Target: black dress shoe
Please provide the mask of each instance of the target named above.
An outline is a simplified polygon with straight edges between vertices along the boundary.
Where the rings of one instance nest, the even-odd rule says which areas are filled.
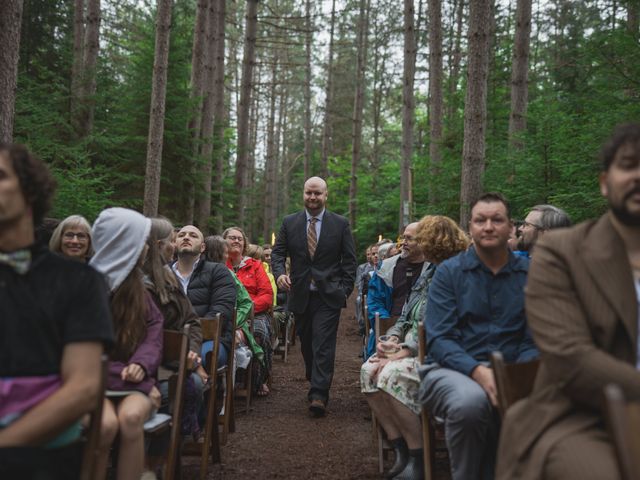
[[[325,402],[319,399],[313,399],[310,404],[309,406],[309,410],[313,416],[317,418],[322,417],[325,415],[326,411],[326,407]]]
[[[424,480],[424,471],[423,460],[422,456],[409,456],[409,460],[405,467],[397,476],[393,477],[394,480]]]

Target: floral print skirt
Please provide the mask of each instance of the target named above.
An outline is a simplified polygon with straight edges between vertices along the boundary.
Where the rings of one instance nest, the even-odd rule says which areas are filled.
[[[416,357],[409,357],[391,361],[383,367],[381,371],[378,371],[379,363],[368,360],[361,366],[361,391],[364,393],[374,393],[378,391],[383,391],[395,398],[410,409],[417,415],[421,413],[422,406],[418,401],[418,393],[420,385],[420,380],[418,372],[418,368],[420,364]]]

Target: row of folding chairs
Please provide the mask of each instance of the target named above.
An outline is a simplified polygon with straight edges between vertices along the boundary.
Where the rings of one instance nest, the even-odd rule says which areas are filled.
[[[200,443],[192,442],[185,450],[181,431],[184,397],[188,373],[187,366],[189,347],[189,330],[187,326],[182,332],[164,330],[162,365],[178,365],[178,370],[169,377],[169,404],[168,413],[158,413],[145,424],[145,437],[150,439],[165,434],[169,430],[170,441],[166,459],[164,479],[169,480],[180,478],[181,456],[191,454],[200,456],[200,478],[205,480],[209,464],[221,462],[220,446],[226,444],[229,433],[235,431],[233,397],[233,363],[234,355],[230,353],[227,365],[218,367],[217,362],[222,323],[220,313],[213,318],[201,318],[203,341],[211,340],[214,344],[213,351],[209,352],[204,360],[209,379],[205,387],[206,409],[206,419],[204,431],[204,441]],[[89,423],[84,436],[85,442],[80,480],[90,480],[96,477],[96,464],[100,434],[100,429],[104,397],[102,395],[89,417]],[[219,413],[217,389],[222,382],[225,386],[222,411]],[[107,359],[104,355],[102,362],[102,391],[105,387],[107,364]],[[235,347],[235,334],[232,347]]]

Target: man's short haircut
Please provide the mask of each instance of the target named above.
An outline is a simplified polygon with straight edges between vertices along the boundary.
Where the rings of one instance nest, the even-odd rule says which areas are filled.
[[[570,227],[572,223],[569,216],[564,210],[549,204],[541,204],[533,207],[530,211],[538,211],[542,213],[539,226],[544,230],[550,230],[558,228],[563,228]]]
[[[501,203],[505,206],[507,218],[511,219],[511,208],[506,198],[502,193],[496,192],[489,192],[483,194],[470,204],[469,212],[471,213],[476,205],[481,202],[484,203]]]
[[[616,126],[612,134],[604,144],[600,152],[600,159],[602,171],[608,171],[612,163],[616,153],[620,147],[628,143],[639,145],[640,143],[640,124],[634,123],[627,123]]]
[[[387,238],[384,238],[374,244],[374,246],[378,246],[379,247],[383,245],[388,243],[392,243],[392,241],[391,240]]]
[[[28,150],[26,146],[18,144],[12,144],[0,143],[0,153],[7,156],[19,180],[20,187],[26,202],[32,209],[34,226],[38,226],[51,208],[52,200],[56,187],[56,182],[46,164]]]

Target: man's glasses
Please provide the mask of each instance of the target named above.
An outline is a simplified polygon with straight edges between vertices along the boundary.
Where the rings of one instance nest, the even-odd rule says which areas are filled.
[[[63,235],[64,238],[68,240],[73,240],[75,236],[79,241],[85,241],[89,238],[88,234],[80,232],[81,233],[69,232],[65,232]]]
[[[523,221],[521,226],[524,227],[529,227],[533,228],[537,230],[545,230],[545,228],[540,225],[535,224],[525,221]]]

